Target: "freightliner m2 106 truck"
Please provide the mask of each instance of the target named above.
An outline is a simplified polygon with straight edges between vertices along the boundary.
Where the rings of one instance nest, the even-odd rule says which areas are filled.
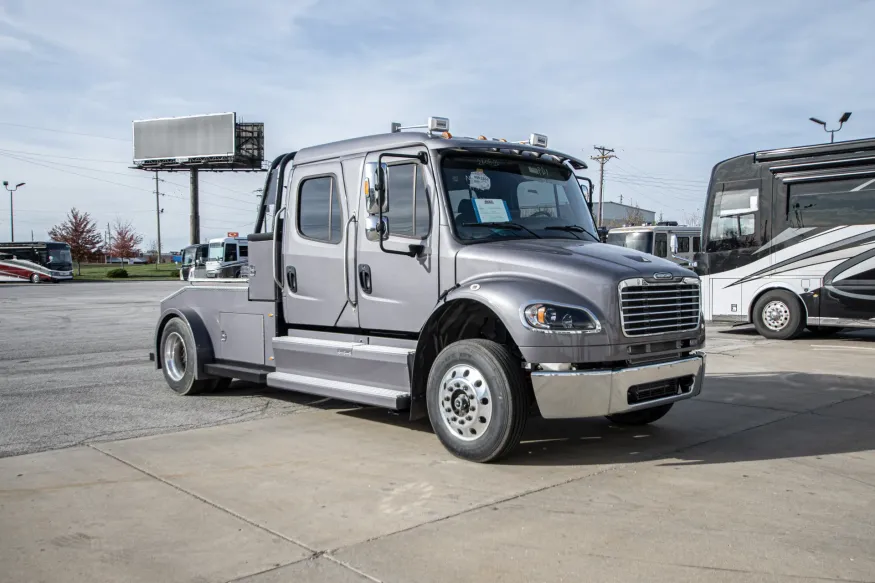
[[[676,402],[698,395],[703,383],[705,334],[697,275],[673,263],[641,252],[600,242],[576,172],[586,168],[584,161],[547,147],[547,137],[535,133],[525,142],[451,136],[446,118],[430,118],[422,132],[392,124],[392,132],[306,148],[276,158],[270,167],[254,232],[248,236],[249,268],[246,278],[196,278],[162,301],[153,357],[172,390],[185,395],[214,390],[234,379],[262,382],[269,386],[404,412],[413,420],[427,416],[439,440],[453,455],[483,463],[502,458],[518,444],[528,417],[536,413],[548,419],[606,416],[617,424],[643,425],[662,418]]]

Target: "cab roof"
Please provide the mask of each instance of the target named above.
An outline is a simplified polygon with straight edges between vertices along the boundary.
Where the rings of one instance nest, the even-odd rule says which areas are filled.
[[[525,144],[461,137],[444,137],[440,134],[421,132],[395,132],[360,137],[304,148],[295,153],[294,161],[296,165],[352,156],[380,150],[397,149],[424,144],[429,150],[479,150],[485,152],[495,152],[520,155],[524,152],[532,152],[535,156],[552,155],[562,162],[568,161],[574,169],[586,169],[587,165],[584,161],[559,151]]]

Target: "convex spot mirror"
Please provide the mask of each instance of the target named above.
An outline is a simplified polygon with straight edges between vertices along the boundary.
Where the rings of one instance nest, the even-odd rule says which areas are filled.
[[[365,229],[367,241],[375,242],[388,239],[389,234],[389,223],[387,217],[383,217],[381,224],[378,216],[371,215],[365,218]]]
[[[380,213],[380,206],[382,203],[382,212],[387,213],[389,209],[386,191],[387,163],[378,164],[374,162],[370,162],[365,165],[364,192],[368,214],[375,215]]]

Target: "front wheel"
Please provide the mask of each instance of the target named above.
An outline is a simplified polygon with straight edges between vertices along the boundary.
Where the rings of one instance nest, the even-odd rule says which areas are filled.
[[[35,273],[30,276],[30,281],[35,284],[39,284],[42,280],[39,274]]]
[[[216,379],[195,379],[195,342],[187,324],[179,318],[174,318],[167,323],[162,333],[161,344],[162,370],[167,384],[176,392],[181,395],[192,395],[209,391],[215,389]]]
[[[805,327],[806,322],[803,305],[796,295],[784,290],[771,290],[762,295],[755,304],[753,310],[753,322],[758,333],[765,338],[787,340],[798,337]]]
[[[459,341],[449,345],[439,354],[429,373],[426,395],[430,422],[441,443],[454,455],[466,460],[480,463],[495,461],[507,455],[520,441],[528,415],[528,395],[519,361],[502,345],[488,340],[475,339]]]
[[[609,420],[619,425],[638,426],[646,425],[656,421],[662,418],[671,410],[673,403],[635,411],[606,416]]]

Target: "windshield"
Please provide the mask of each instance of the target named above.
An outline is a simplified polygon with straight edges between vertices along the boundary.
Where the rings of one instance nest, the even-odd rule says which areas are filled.
[[[46,253],[47,251],[47,265],[55,265],[72,266],[72,259],[71,252],[68,246],[64,245],[65,246],[47,246]]]
[[[445,157],[442,164],[442,176],[453,214],[456,235],[463,241],[491,240],[513,238],[556,238],[598,241],[591,214],[576,178],[568,167],[546,163],[499,156],[477,155],[458,155]]]
[[[220,242],[216,243],[210,243],[209,246],[208,256],[208,260],[213,261],[223,261],[224,256],[224,252],[223,243]]]
[[[606,243],[633,249],[645,253],[652,254],[653,250],[653,238],[651,232],[643,232],[621,233],[608,232]]]

